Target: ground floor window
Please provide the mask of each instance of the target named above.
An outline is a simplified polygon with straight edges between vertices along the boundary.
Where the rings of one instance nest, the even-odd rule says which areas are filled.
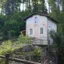
[[[40,28],[40,34],[43,34],[43,28]]]
[[[33,33],[33,29],[30,29],[30,35],[34,34]]]

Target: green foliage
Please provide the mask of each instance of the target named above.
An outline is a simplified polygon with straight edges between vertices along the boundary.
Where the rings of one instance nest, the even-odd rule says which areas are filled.
[[[58,64],[61,64],[59,63],[64,64],[64,36],[63,35],[59,33],[51,32],[51,36],[53,39],[53,43],[52,48],[55,48],[57,54],[58,60]]]
[[[34,12],[33,11],[35,12],[35,11],[38,11],[38,8],[40,8],[39,10],[42,10],[42,6],[41,5],[45,5],[43,3],[41,3],[41,0],[34,0],[32,2],[33,5],[31,6],[31,4],[30,4],[30,0],[25,0],[25,2],[23,2],[27,4],[27,9],[25,11],[19,12],[18,10],[14,10],[14,11],[12,11],[12,13],[10,13],[9,15],[5,15],[5,16],[2,14],[0,15],[0,22],[2,23],[0,24],[0,35],[1,36],[0,39],[2,42],[3,40],[7,40],[7,39],[14,39],[17,38],[19,35],[20,34],[20,31],[25,30],[25,22],[24,22],[24,19],[28,15]],[[6,3],[7,5],[5,5],[5,8],[7,7],[8,4],[8,2],[11,4],[16,3],[17,2],[17,4],[21,2],[21,0],[17,0],[15,2],[14,1],[12,2],[12,0],[9,2],[9,0],[7,1],[6,0],[3,0],[2,2],[6,1],[5,3]],[[32,9],[31,7],[34,7],[33,10]],[[5,12],[5,14],[8,12]],[[40,2],[39,4],[38,2]],[[31,11],[29,12],[29,10]],[[6,9],[5,10],[3,9],[5,11]],[[4,6],[3,4],[2,4]],[[27,9],[29,9],[27,10]],[[29,4],[29,5],[28,4]],[[41,7],[41,8],[40,7]],[[11,8],[12,9],[12,8]],[[9,10],[8,11],[9,11]]]
[[[17,46],[17,43],[14,43],[10,40],[6,41],[4,41],[0,46],[0,55],[3,55],[7,53],[11,53],[9,54],[13,53],[14,50],[18,48],[20,48],[20,46]]]
[[[13,53],[14,50],[22,47],[22,44],[30,43],[31,40],[29,40],[31,39],[23,35],[20,35],[17,41],[7,40],[9,41],[4,41],[0,46],[0,55],[3,55],[7,53],[11,53],[9,54]]]
[[[6,0],[0,0],[0,7],[1,9],[4,4],[5,4]]]
[[[0,44],[0,55],[4,55],[8,53],[12,56],[13,56],[14,52],[14,50],[21,48],[22,48],[22,47],[21,43],[16,42],[18,41],[13,41],[10,40],[2,42],[2,44]],[[4,61],[6,60],[0,59],[0,64],[4,64]]]
[[[61,7],[57,6],[61,4],[60,3],[58,4],[58,1],[54,0],[48,0],[49,5],[51,12],[49,12],[49,15],[55,19],[55,20],[59,22],[58,25],[58,32],[62,33],[64,36],[64,27],[63,29],[64,23],[64,0],[61,1],[62,5],[61,3],[62,7],[61,5],[62,9],[61,11],[60,8]],[[57,3],[57,4],[56,5],[56,3]]]
[[[15,55],[14,51],[20,49],[21,47],[22,49],[24,45],[22,44],[26,44],[25,45],[31,42],[31,38],[28,37],[22,34],[18,37],[18,39],[19,40],[15,41],[10,40],[2,42],[2,44],[0,46],[0,55],[4,55],[8,53],[12,55],[14,58],[15,56]],[[21,51],[17,54],[20,55],[24,55],[22,56],[29,54],[33,54],[34,58],[38,59],[37,58],[40,60],[41,58],[41,54],[40,56],[41,52],[41,48],[34,48],[35,50],[28,52],[21,52]],[[0,63],[4,63],[2,59],[0,59]]]
[[[49,13],[50,15],[51,16],[56,20],[59,22],[60,20],[59,21],[60,17],[60,12],[57,7],[56,5],[56,1],[54,0],[48,0],[49,5],[51,9],[51,12]],[[52,5],[52,3],[53,3],[53,4]]]
[[[1,53],[4,54],[8,52],[10,52],[10,53],[15,49],[17,49],[15,47],[17,47],[17,45],[20,47],[18,44],[19,42],[19,44],[30,43],[31,41],[31,40],[27,35],[27,37],[22,34],[21,36],[20,33],[22,30],[25,30],[25,25],[24,18],[28,15],[34,12],[39,11],[44,11],[42,12],[46,11],[46,8],[44,2],[46,1],[42,0],[32,0],[32,5],[30,4],[30,0],[24,0],[23,4],[25,4],[26,2],[27,7],[26,5],[26,10],[21,12],[20,12],[16,9],[15,11],[13,10],[9,15],[4,15],[0,14],[0,41],[2,41],[10,39],[16,39],[19,35],[18,41],[11,43],[13,42],[11,41],[5,41],[3,44],[2,42],[1,49],[0,55]],[[59,22],[58,27],[58,32],[62,33],[62,34],[60,38],[58,33],[56,36],[56,34],[54,35],[52,34],[54,41],[55,45],[54,43],[53,47],[57,47],[59,49],[58,52],[58,53],[61,58],[60,61],[61,59],[64,60],[64,55],[63,57],[64,49],[64,37],[62,35],[64,35],[64,0],[61,1],[61,3],[62,7],[61,5],[62,9],[61,12],[56,5],[56,0],[48,0],[49,5],[51,9],[51,12],[49,12],[49,15],[55,19],[55,20]],[[6,1],[7,0],[0,0],[0,8],[2,8],[2,11],[6,11],[3,9],[7,7],[5,5],[4,7],[5,3],[8,5]],[[17,5],[14,4],[15,7],[14,8],[18,8],[21,1],[22,0],[10,0],[13,2],[10,4],[17,3]],[[34,50],[33,53],[37,55],[41,54],[39,53],[38,50]],[[12,44],[15,46],[14,48],[13,49]],[[6,14],[6,12],[4,13]],[[7,10],[8,12],[8,9]]]
[[[59,33],[52,32],[52,37],[54,41],[53,45],[51,47],[56,49],[54,50],[57,50],[58,64],[64,64],[64,54],[63,56],[64,52],[64,0],[60,1],[62,2],[61,6],[62,4],[61,8],[62,6],[62,10],[59,10],[56,5],[56,0],[48,0],[49,2],[49,4],[51,8],[51,13],[50,11],[49,15],[59,22],[58,27],[58,31]]]
[[[6,40],[11,38],[12,39],[17,38],[19,36],[20,32],[20,31],[25,30],[25,23],[23,19],[26,17],[27,13],[28,12],[18,12],[16,11],[11,14],[7,16],[6,15],[4,16],[5,15],[0,15],[0,37],[1,35],[0,39],[2,40]]]
[[[19,42],[23,44],[26,44],[31,43],[31,38],[22,34],[21,34],[18,39]]]
[[[33,52],[32,50],[32,54],[34,54],[36,56],[41,56],[41,48],[39,48],[35,49]]]

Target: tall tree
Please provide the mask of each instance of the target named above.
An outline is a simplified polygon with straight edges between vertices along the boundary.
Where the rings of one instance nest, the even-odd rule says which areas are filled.
[[[45,5],[45,0],[41,0],[42,4],[42,12],[46,13],[47,11]]]
[[[63,36],[64,34],[64,0],[62,0],[62,7],[61,16],[61,20],[62,30]]]
[[[19,11],[20,5],[21,0],[5,0],[5,4],[2,4],[3,8],[5,12],[5,14],[9,14],[13,12],[14,11]]]
[[[55,19],[55,20],[59,22],[58,27],[58,31],[61,32],[62,32],[63,28],[62,30],[62,24],[60,23],[64,20],[60,19],[62,18],[61,11],[58,9],[60,8],[59,5],[59,0],[48,0],[48,1],[50,8],[51,12],[48,14]],[[57,7],[57,5],[58,5],[58,6]]]
[[[57,64],[64,64],[64,36],[62,34],[53,32],[52,31],[51,35],[53,39],[53,43],[52,47],[56,49],[55,50],[57,51]]]
[[[4,12],[3,6],[5,5],[6,1],[7,0],[0,0],[0,7],[1,11],[0,11],[2,15],[3,10]]]
[[[32,11],[37,12],[47,12],[45,5],[45,0],[25,0],[27,7],[26,6],[27,10],[29,10],[30,12],[34,12]]]

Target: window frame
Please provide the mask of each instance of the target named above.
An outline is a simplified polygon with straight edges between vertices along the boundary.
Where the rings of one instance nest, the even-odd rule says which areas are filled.
[[[30,35],[33,35],[33,29],[31,27],[30,31]]]
[[[40,30],[40,34],[43,34],[43,28],[41,26]]]

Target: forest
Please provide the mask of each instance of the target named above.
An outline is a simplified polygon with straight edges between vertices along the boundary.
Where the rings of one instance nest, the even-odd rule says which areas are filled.
[[[42,12],[50,16],[56,20],[57,22],[58,20],[58,34],[57,32],[56,36],[57,37],[53,36],[55,41],[54,42],[58,45],[54,46],[57,47],[58,62],[58,64],[64,64],[64,0],[0,0],[0,41],[1,43],[0,44],[2,44],[2,42],[10,40],[17,40],[19,38],[20,40],[19,41],[21,40],[19,37],[19,36],[21,33],[21,31],[25,30],[25,21],[24,20],[27,16],[28,15],[29,15],[35,12]],[[20,6],[22,4],[22,9],[21,11]],[[46,5],[47,4],[49,5]]]
[[[1,7],[0,16],[0,40],[5,40],[10,39],[17,38],[22,30],[25,30],[25,25],[24,18],[28,15],[33,13],[34,12],[42,12],[47,14],[52,17],[57,21],[59,22],[58,29],[58,31],[62,33],[63,35],[63,29],[64,31],[63,26],[63,21],[64,19],[63,18],[64,14],[63,16],[64,11],[64,7],[63,3],[64,5],[63,0],[62,1],[58,0],[53,0],[55,1],[49,0],[47,1],[49,5],[48,6],[48,10],[47,7],[45,5],[45,0],[31,0],[33,1],[29,0],[20,0],[22,1],[18,0],[13,1],[11,0],[1,0],[0,3],[0,9]],[[22,10],[23,9],[25,8],[26,9],[21,11],[20,8],[20,4],[23,4]]]

